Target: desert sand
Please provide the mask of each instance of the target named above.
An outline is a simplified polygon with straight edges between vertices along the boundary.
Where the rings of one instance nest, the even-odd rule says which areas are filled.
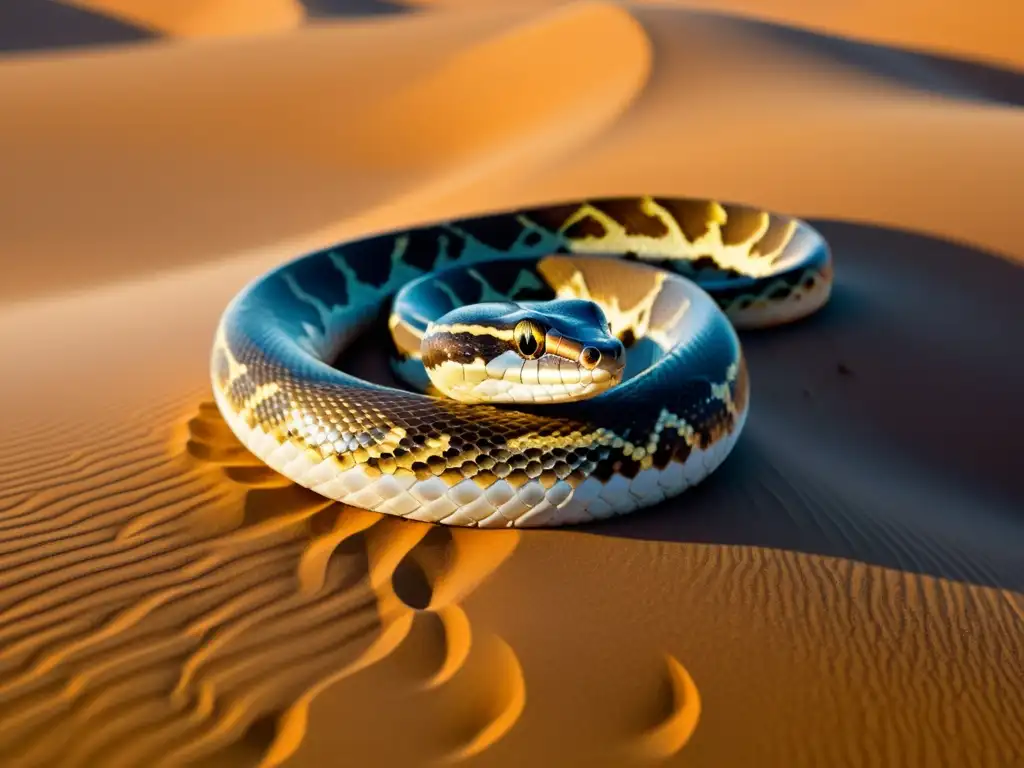
[[[0,762],[6,766],[421,766],[1024,766],[1024,232],[1024,6],[1011,0],[800,3],[793,0],[719,0],[646,2],[283,0],[24,0],[0,12],[0,253],[0,393]],[[518,532],[451,529],[398,520],[330,503],[263,468],[233,438],[211,402],[207,361],[216,319],[232,295],[253,276],[303,251],[368,232],[498,207],[579,197],[637,193],[715,197],[808,217],[830,241],[837,266],[834,299],[819,315],[791,327],[743,335],[753,385],[751,420],[729,461],[701,486],[662,507],[581,529]],[[377,362],[355,354],[350,364],[375,376]]]

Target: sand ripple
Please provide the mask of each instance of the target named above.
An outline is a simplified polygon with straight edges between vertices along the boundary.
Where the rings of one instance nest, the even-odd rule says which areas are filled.
[[[129,455],[72,466],[57,483],[8,507],[2,519],[0,613],[0,749],[11,765],[60,762],[69,765],[171,765],[211,758],[231,764],[263,755],[261,765],[277,765],[295,751],[305,733],[308,708],[321,691],[391,655],[423,621],[437,625],[431,640],[415,642],[415,654],[423,658],[420,688],[435,689],[456,678],[472,654],[483,654],[485,675],[475,683],[494,711],[477,710],[462,728],[466,742],[452,754],[464,756],[482,751],[512,728],[524,706],[525,684],[512,647],[486,633],[479,648],[459,602],[516,547],[517,532],[471,538],[340,506],[293,485],[255,463],[230,434],[212,404],[203,404],[188,422],[186,439],[170,456],[160,443],[137,438]]]

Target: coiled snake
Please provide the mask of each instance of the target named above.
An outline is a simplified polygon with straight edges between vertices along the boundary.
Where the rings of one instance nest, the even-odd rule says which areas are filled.
[[[480,527],[563,525],[622,514],[658,503],[701,481],[727,457],[742,429],[749,409],[749,376],[735,329],[761,327],[793,321],[820,308],[830,297],[832,274],[830,251],[820,234],[800,220],[714,201],[636,197],[585,201],[495,213],[370,237],[308,254],[275,269],[245,287],[226,308],[218,327],[210,364],[215,399],[228,425],[249,450],[280,474],[333,500],[415,520]],[[417,389],[433,388],[443,394],[425,394],[364,381],[331,365],[390,303],[396,374]]]

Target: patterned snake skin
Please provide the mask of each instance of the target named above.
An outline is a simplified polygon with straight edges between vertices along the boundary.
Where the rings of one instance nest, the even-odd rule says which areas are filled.
[[[741,431],[750,405],[747,370],[735,329],[773,326],[809,315],[828,301],[832,279],[831,255],[823,238],[804,222],[744,207],[694,200],[639,197],[575,202],[486,215],[385,234],[332,247],[288,262],[246,286],[225,310],[217,331],[211,361],[214,396],[227,423],[244,445],[269,466],[301,485],[346,504],[421,521],[479,527],[550,526],[584,522],[651,506],[701,481],[727,457]],[[627,351],[628,373],[623,383],[593,398],[572,403],[523,407],[470,404],[369,383],[331,365],[402,287],[433,270],[516,260],[522,268],[489,274],[476,299],[578,297],[598,302]],[[401,358],[395,370],[412,383],[422,380],[417,323],[396,309],[389,322]]]

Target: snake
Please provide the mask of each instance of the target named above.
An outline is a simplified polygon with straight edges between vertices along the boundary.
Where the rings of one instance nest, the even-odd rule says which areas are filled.
[[[244,447],[272,470],[325,498],[367,510],[430,523],[487,528],[560,526],[602,520],[659,504],[700,483],[727,459],[742,431],[750,409],[750,375],[737,332],[787,324],[813,314],[829,301],[833,281],[832,255],[824,237],[803,219],[744,205],[699,198],[636,196],[586,199],[491,211],[356,238],[295,257],[248,283],[227,304],[216,328],[209,368],[214,398],[227,425]],[[394,381],[371,381],[342,369],[346,351],[386,318]]]

